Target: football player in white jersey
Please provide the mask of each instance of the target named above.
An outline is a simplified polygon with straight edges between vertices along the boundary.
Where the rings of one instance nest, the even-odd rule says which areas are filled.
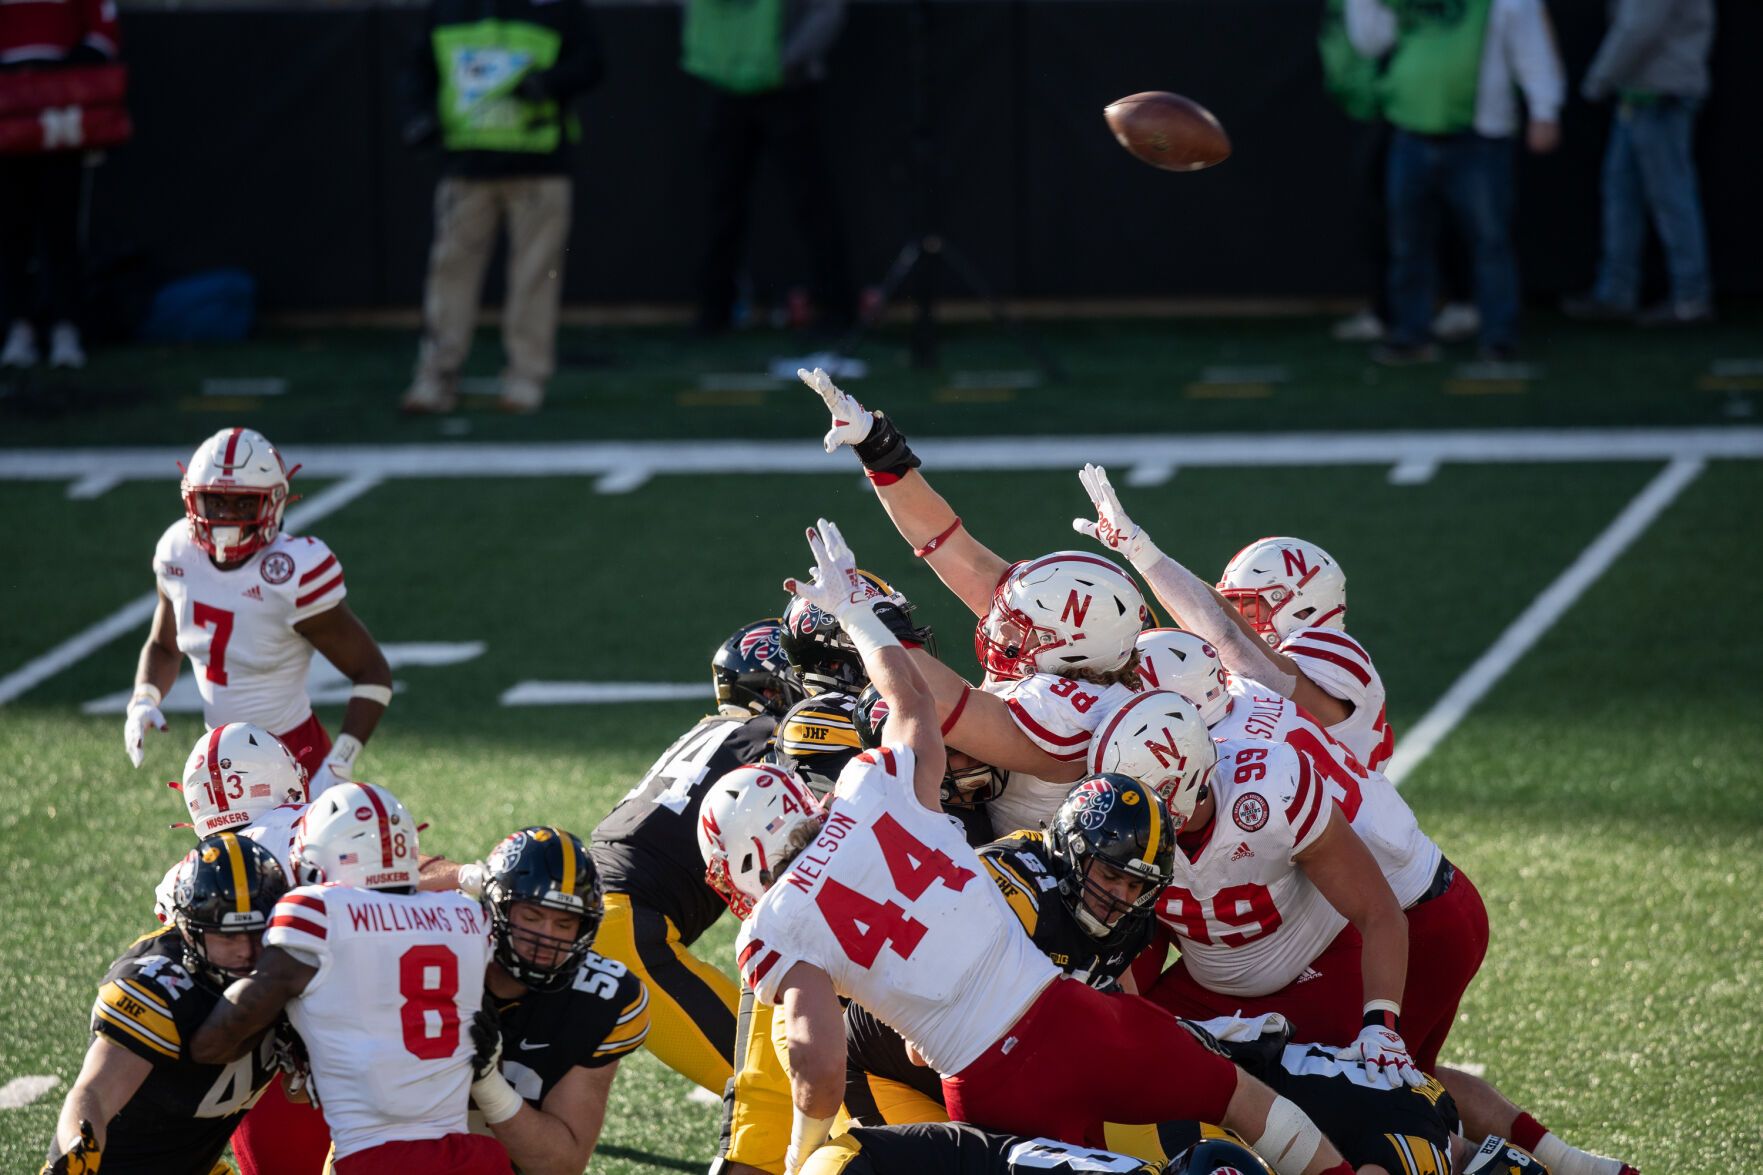
[[[857,589],[852,558],[836,529],[823,520],[808,535],[818,564],[812,585],[785,584],[837,618],[859,647],[872,680],[890,707],[886,744],[861,754],[844,770],[826,812],[782,819],[768,805],[781,786],[762,769],[745,768],[720,782],[704,805],[700,823],[713,828],[729,883],[757,902],[737,941],[737,963],[759,999],[781,1007],[795,1115],[784,1175],[795,1175],[804,1159],[826,1139],[845,1088],[846,1058],[840,997],[853,998],[903,1035],[942,1078],[951,1118],[1007,1131],[1038,1130],[1071,1144],[1099,1142],[1105,1117],[1145,1123],[1183,1116],[1219,1121],[1254,1141],[1282,1175],[1351,1171],[1306,1115],[1201,1045],[1178,1021],[1132,995],[1108,995],[1068,977],[1035,948],[956,824],[939,811],[945,762],[933,700],[909,657]],[[1111,1058],[1100,1068],[1067,1063],[1083,1050]]]
[[[204,734],[191,750],[179,788],[198,838],[229,831],[256,842],[269,852],[288,878],[294,876],[291,853],[297,822],[306,810],[306,772],[284,745],[266,730],[247,723],[229,723]],[[319,1175],[330,1147],[330,1134],[320,1114],[306,1101],[290,1099],[281,1081],[271,1083],[233,1133],[232,1146],[243,1175]],[[196,855],[194,851],[165,875],[156,892],[155,912],[161,921],[170,923],[179,873]]]
[[[1133,578],[1111,561],[1081,552],[1061,551],[1015,564],[980,543],[919,471],[920,462],[889,417],[867,411],[818,369],[798,375],[819,394],[833,417],[823,447],[851,446],[900,534],[979,620],[974,644],[986,678],[980,691],[929,655],[914,653],[914,663],[934,694],[946,745],[1009,772],[1003,792],[988,804],[995,836],[1037,827],[1047,821],[1082,773],[1084,756],[1099,715],[1123,703],[1138,685],[1132,641],[1149,616]]]
[[[1557,1168],[1581,1175],[1620,1175],[1627,1165],[1566,1145],[1483,1078],[1438,1062],[1439,1052],[1455,1020],[1462,996],[1481,965],[1489,940],[1489,922],[1484,902],[1466,874],[1454,866],[1421,830],[1410,808],[1383,773],[1364,766],[1300,705],[1242,677],[1226,678],[1214,650],[1193,633],[1157,628],[1140,634],[1141,676],[1198,702],[1201,715],[1214,738],[1262,738],[1285,742],[1307,755],[1328,784],[1329,792],[1377,860],[1405,913],[1409,929],[1409,967],[1402,997],[1402,1024],[1418,1070],[1434,1074],[1456,1097],[1469,1132],[1509,1137],[1525,1148],[1541,1147]]]
[[[167,728],[159,705],[176,680],[183,656],[191,659],[209,728],[244,720],[275,733],[308,770],[313,797],[353,774],[354,762],[391,699],[392,677],[382,651],[347,604],[342,567],[327,546],[311,536],[295,537],[281,531],[291,475],[278,452],[255,430],[227,427],[201,443],[191,460],[181,485],[186,516],[162,534],[152,559],[160,596],[150,631],[141,653],[125,721],[125,749],[136,768],[144,763],[146,730]],[[304,686],[315,650],[355,684],[335,744],[313,712]]]
[[[1338,630],[1345,613],[1344,575],[1320,548],[1291,539],[1265,540],[1239,553],[1216,590],[1162,552],[1126,514],[1101,465],[1086,465],[1079,476],[1097,511],[1097,519],[1073,519],[1073,527],[1126,559],[1145,579],[1178,626],[1202,637],[1218,651],[1228,671],[1262,683],[1305,707],[1364,763],[1376,767],[1386,760],[1394,740],[1384,716],[1384,687],[1362,646]],[[1260,553],[1269,543],[1278,549],[1271,564]],[[1293,575],[1279,569],[1305,567],[1308,573]],[[1271,581],[1290,579],[1290,587]]]
[[[315,799],[302,819],[293,855],[299,883],[275,907],[256,971],[232,985],[196,1034],[191,1053],[198,1061],[223,1062],[241,1054],[284,1010],[306,1045],[311,1071],[307,1089],[331,1128],[336,1175],[361,1175],[400,1170],[447,1175],[507,1175],[509,1159],[499,1142],[468,1131],[467,1112],[474,1049],[468,1026],[482,1004],[485,972],[491,957],[489,926],[479,902],[457,891],[418,893],[417,828],[404,806],[385,789],[369,784],[341,783]]]
[[[1158,901],[1158,916],[1182,949],[1146,996],[1178,1016],[1198,1020],[1220,1015],[1281,1013],[1309,1038],[1352,1044],[1366,1064],[1380,1066],[1391,1080],[1422,1081],[1397,1027],[1407,967],[1407,922],[1379,864],[1345,818],[1307,756],[1285,744],[1256,739],[1213,742],[1194,702],[1163,689],[1144,693],[1106,718],[1091,748],[1090,769],[1130,775],[1163,794],[1178,828],[1175,876]]]

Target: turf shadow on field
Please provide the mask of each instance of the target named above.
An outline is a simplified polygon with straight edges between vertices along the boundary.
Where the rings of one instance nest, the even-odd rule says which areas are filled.
[[[665,1157],[633,1148],[610,1144],[601,1144],[596,1149],[595,1153],[642,1163],[652,1166],[691,1172],[700,1172],[706,1164],[681,1159]]]

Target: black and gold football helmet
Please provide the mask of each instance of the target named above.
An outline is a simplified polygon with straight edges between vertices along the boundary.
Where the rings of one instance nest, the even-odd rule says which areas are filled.
[[[262,933],[268,926],[272,910],[288,889],[286,874],[271,852],[255,841],[230,831],[203,838],[185,861],[174,884],[172,900],[173,922],[183,935],[185,968],[221,984],[248,973],[250,969],[222,968],[209,959],[207,934]]]
[[[774,617],[753,622],[739,628],[719,647],[712,660],[713,683],[719,707],[726,713],[745,711],[754,715],[766,713],[779,717],[804,696],[802,682],[784,655],[781,644],[783,620]]]
[[[1153,915],[1157,897],[1174,876],[1174,830],[1163,804],[1151,787],[1123,774],[1100,773],[1079,780],[1055,813],[1045,838],[1062,898],[1085,931],[1099,940],[1106,940]],[[1097,861],[1141,883],[1139,895],[1127,902],[1099,885],[1091,875]]]
[[[487,858],[481,900],[492,927],[494,960],[517,981],[537,991],[554,991],[567,985],[579,970],[593,942],[605,910],[602,885],[591,855],[577,836],[555,827],[535,826],[519,830],[502,841]],[[514,925],[513,908],[521,903],[580,916],[574,940],[553,937]],[[536,961],[541,954],[553,956],[549,963]]]

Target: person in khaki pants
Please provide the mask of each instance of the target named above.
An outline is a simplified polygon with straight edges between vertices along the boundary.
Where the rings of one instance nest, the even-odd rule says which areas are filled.
[[[445,156],[435,199],[435,227],[424,300],[423,330],[413,382],[400,401],[404,413],[448,413],[457,408],[459,372],[469,351],[485,273],[499,227],[506,221],[509,243],[503,330],[506,361],[498,403],[506,412],[531,413],[540,407],[555,364],[555,337],[572,198],[571,147],[580,134],[569,103],[597,83],[604,69],[600,46],[582,0],[431,0],[426,35],[417,46],[405,78],[405,142],[416,146],[439,140]]]

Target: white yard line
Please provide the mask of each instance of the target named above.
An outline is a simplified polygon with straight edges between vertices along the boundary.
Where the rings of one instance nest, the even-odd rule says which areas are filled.
[[[1362,465],[1409,465],[1607,461],[1668,461],[1681,457],[1763,459],[1763,426],[1709,428],[1509,430],[948,438],[914,436],[913,448],[938,471],[1077,469],[1088,460],[1119,467],[1173,468]],[[614,484],[641,474],[848,473],[856,467],[849,453],[824,454],[815,435],[785,440],[664,442],[656,441],[512,444],[452,443],[388,446],[289,446],[284,455],[312,477],[412,478],[614,476]],[[0,449],[0,480],[165,480],[187,449]]]
[[[60,1083],[60,1077],[53,1075],[30,1075],[13,1078],[0,1087],[0,1109],[13,1109],[22,1108],[31,1104]]]
[[[1700,457],[1686,456],[1673,459],[1512,623],[1492,645],[1464,672],[1399,742],[1384,773],[1398,786],[1456,726],[1486,693],[1504,676],[1701,472],[1705,463]]]
[[[156,590],[138,597],[111,614],[0,679],[0,705],[5,705],[43,681],[59,673],[128,632],[137,631],[151,620],[157,604],[157,594]],[[352,502],[378,485],[380,477],[356,474],[289,508],[283,523],[290,532],[297,533]]]

